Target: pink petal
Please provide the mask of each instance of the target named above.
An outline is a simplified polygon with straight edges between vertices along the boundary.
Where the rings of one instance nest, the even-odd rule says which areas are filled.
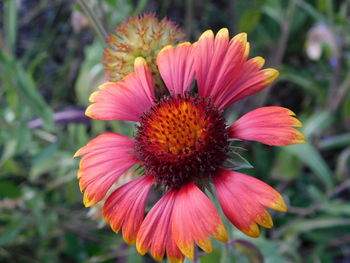
[[[134,141],[128,137],[115,133],[105,133],[92,140],[85,146],[78,150],[74,157],[83,156],[80,162],[80,167],[78,173],[79,183],[81,191],[84,191],[84,202],[85,206],[90,206],[95,204],[103,199],[107,192],[120,176],[136,163],[136,155],[131,153],[134,151]]]
[[[265,69],[261,70],[261,69],[264,64],[264,59],[260,57],[255,57],[245,62],[243,65],[242,71],[238,78],[233,81],[220,95],[217,102],[220,106],[220,109],[223,109],[229,106],[233,103],[241,99],[252,95],[262,90],[267,87],[277,78],[279,74],[277,70],[270,68]]]
[[[112,229],[117,233],[122,228],[123,239],[130,245],[135,244],[136,237],[144,217],[146,201],[149,191],[154,181],[154,177],[148,176],[143,176],[116,189],[107,199],[103,207],[103,214],[106,221],[110,223]]]
[[[152,257],[159,261],[163,259],[165,251],[167,253],[168,259],[172,262],[183,262],[184,257],[174,242],[173,237],[171,231],[171,221],[173,208],[175,199],[175,195],[174,191],[170,191],[161,198],[149,212],[143,222],[139,230],[136,241],[136,247],[139,253],[143,255],[149,250],[150,250]]]
[[[253,177],[241,173],[229,171],[223,169],[219,169],[213,178],[220,204],[226,217],[239,229],[247,235],[253,237],[258,237],[260,233],[258,225],[269,228],[273,226],[273,223],[271,217],[265,208],[266,207],[280,211],[286,211],[286,206],[282,197],[278,192],[268,185],[261,181]]]
[[[134,68],[135,72],[129,74],[121,82],[108,82],[100,86],[100,90],[92,93],[89,99],[92,103],[86,110],[86,115],[94,119],[107,120],[123,120],[138,121],[140,116],[151,107],[154,105],[155,98],[154,93],[154,87],[151,73],[144,59],[139,56],[135,61]]]
[[[212,252],[212,244],[209,235],[211,235],[222,242],[226,242],[228,238],[226,230],[218,213],[214,205],[204,193],[193,183],[189,183],[178,190],[175,194],[175,202],[173,212],[172,232],[176,243],[179,248],[184,255],[191,259],[194,257],[194,242],[201,248],[208,253]]]
[[[297,130],[292,127],[301,127],[302,125],[299,120],[296,119],[294,113],[288,109],[281,107],[272,106],[270,107],[261,107],[246,114],[236,121],[233,125],[229,127],[230,137],[240,139],[258,141],[265,144],[275,146],[283,146],[305,142],[305,137]]]
[[[180,44],[175,48],[171,46],[167,46],[160,51],[157,58],[157,64],[161,75],[171,95],[183,94],[188,91],[194,78],[194,76],[192,46],[190,43],[187,42]]]
[[[214,105],[220,109],[224,109],[233,103],[238,100],[256,93],[270,85],[278,77],[278,71],[270,68],[261,70],[264,61],[260,56],[247,61],[249,50],[249,45],[246,34],[242,33],[229,40],[229,34],[227,29],[221,29],[214,38],[213,32],[209,30],[203,33],[196,44],[194,49],[195,63],[195,75],[197,79],[199,95],[203,97],[210,97]]]
[[[218,99],[223,92],[238,78],[242,71],[243,64],[246,59],[248,54],[249,46],[246,40],[246,34],[244,33],[238,35],[230,41],[228,31],[227,29],[221,29],[217,34],[215,38],[213,32],[209,30],[203,33],[196,44],[194,52],[195,60],[195,74],[197,78],[198,88],[199,95],[203,97],[210,97],[214,105],[218,107],[220,106],[220,102]]]

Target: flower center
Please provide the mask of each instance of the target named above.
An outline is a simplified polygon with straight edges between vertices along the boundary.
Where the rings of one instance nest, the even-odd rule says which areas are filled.
[[[167,98],[163,98],[153,107],[141,117],[141,121],[135,139],[136,150],[138,158],[146,169],[146,173],[153,174],[157,179],[159,183],[167,187],[173,188],[177,188],[189,181],[193,181],[199,183],[204,179],[209,179],[211,174],[227,158],[228,146],[228,134],[225,121],[220,111],[211,105],[210,101],[206,99],[187,94]]]

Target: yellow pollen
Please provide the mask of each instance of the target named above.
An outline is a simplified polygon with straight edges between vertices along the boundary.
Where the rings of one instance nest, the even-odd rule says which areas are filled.
[[[206,125],[205,114],[201,109],[196,107],[191,103],[187,101],[179,101],[177,105],[171,104],[167,104],[160,108],[150,116],[149,123],[149,128],[146,133],[151,143],[164,153],[181,154],[187,154],[198,148],[201,141],[204,139],[205,135]]]

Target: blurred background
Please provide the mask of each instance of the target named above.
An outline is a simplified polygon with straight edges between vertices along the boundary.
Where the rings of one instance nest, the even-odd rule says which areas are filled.
[[[261,238],[251,239],[232,229],[231,242],[226,245],[214,242],[214,253],[200,256],[200,262],[278,263],[301,262],[324,263],[350,263],[350,257],[350,13],[350,0],[253,0],[249,1],[227,0],[214,1],[178,0],[153,1],[149,0],[85,0],[85,4],[108,33],[130,16],[144,12],[154,12],[159,18],[168,17],[184,29],[192,42],[206,29],[218,30],[223,27],[228,27],[232,36],[240,32],[247,32],[251,47],[251,57],[258,55],[265,57],[268,66],[278,68],[282,74],[272,87],[232,106],[227,114],[232,121],[238,116],[263,105],[283,106],[292,109],[304,123],[302,130],[309,140],[306,144],[284,147],[270,147],[255,143],[241,144],[248,150],[245,156],[255,168],[244,171],[261,179],[282,192],[289,206],[288,213],[273,213],[275,228],[263,231]],[[0,262],[84,262],[89,263],[108,262],[129,263],[155,262],[148,256],[139,256],[134,247],[126,246],[121,237],[104,225],[98,208],[84,208],[76,177],[79,161],[72,158],[75,151],[93,137],[109,129],[131,136],[135,127],[125,122],[109,122],[90,120],[84,116],[88,96],[105,78],[102,62],[104,41],[95,29],[89,15],[79,1],[65,0],[0,0],[0,255]]]

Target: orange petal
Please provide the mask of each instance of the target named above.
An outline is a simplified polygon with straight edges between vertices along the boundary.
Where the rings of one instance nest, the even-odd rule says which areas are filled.
[[[195,75],[197,79],[198,89],[199,95],[203,97],[210,97],[214,105],[221,109],[224,109],[233,103],[243,98],[254,94],[265,88],[273,82],[278,76],[278,71],[274,69],[261,69],[265,61],[260,56],[247,61],[249,50],[249,44],[247,41],[247,33],[238,34],[229,41],[228,29],[221,29],[217,34],[215,38],[212,31],[205,31],[194,46],[195,62]]]
[[[210,235],[223,242],[226,242],[228,238],[226,231],[219,215],[215,207],[206,195],[193,183],[189,183],[179,189],[176,193],[174,208],[173,213],[172,232],[176,243],[183,254],[192,260],[194,256],[194,242],[201,248],[209,254],[212,250],[211,240],[209,236]]]
[[[121,82],[108,82],[100,86],[100,90],[92,94],[89,99],[93,103],[86,109],[86,115],[94,119],[107,120],[123,120],[138,121],[140,116],[152,106],[154,105],[155,98],[154,93],[154,87],[150,70],[148,68],[144,59],[138,56],[135,61],[134,68],[135,72],[129,74]]]
[[[184,257],[178,248],[173,239],[171,231],[171,221],[173,208],[175,199],[174,197],[175,191],[170,191],[162,197],[149,212],[143,222],[139,230],[136,241],[136,247],[139,253],[143,255],[150,250],[152,257],[160,262],[163,258],[166,251],[170,262],[183,262]]]
[[[137,233],[141,225],[144,215],[146,202],[149,191],[154,181],[154,177],[148,176],[143,176],[116,189],[107,199],[103,207],[103,215],[106,221],[110,223],[112,229],[117,233],[122,228],[123,237],[127,244],[131,245],[135,243]]]
[[[199,95],[203,97],[210,97],[214,105],[218,107],[220,106],[220,102],[219,97],[231,84],[241,73],[243,64],[248,54],[246,35],[245,33],[239,34],[230,41],[228,30],[224,28],[218,32],[215,38],[212,31],[207,31],[203,33],[196,44],[194,49],[195,59],[194,63]]]
[[[91,206],[102,200],[111,186],[115,183],[117,179],[136,163],[136,155],[131,153],[134,149],[134,141],[128,137],[115,133],[105,133],[92,140],[85,146],[76,152],[75,157],[79,156],[83,156],[80,162],[80,167],[78,172],[78,176],[80,188],[81,191],[84,191],[84,203],[86,207]]]
[[[258,225],[269,228],[273,226],[272,220],[265,207],[281,211],[286,211],[286,206],[282,197],[278,192],[268,185],[261,181],[253,177],[241,173],[229,171],[223,169],[219,169],[213,178],[220,204],[226,217],[239,229],[247,235],[253,237],[258,237],[260,233],[259,230]]]
[[[236,138],[240,139],[258,141],[265,144],[275,146],[283,146],[305,142],[306,140],[300,131],[293,128],[302,126],[301,122],[295,118],[295,114],[288,109],[280,107],[273,106],[269,107],[261,107],[246,114],[239,119],[231,126],[229,128],[231,138]]]
[[[227,107],[233,103],[241,99],[254,94],[262,90],[268,86],[277,78],[279,74],[277,70],[273,69],[261,69],[264,63],[264,59],[260,57],[256,57],[244,62],[241,73],[234,81],[230,83],[230,87],[224,90],[220,95],[218,99],[219,106],[222,110]]]

